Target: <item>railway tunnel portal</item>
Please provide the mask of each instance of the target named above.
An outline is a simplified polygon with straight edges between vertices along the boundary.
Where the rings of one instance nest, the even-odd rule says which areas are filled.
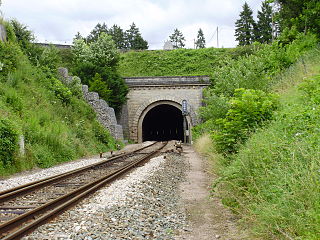
[[[192,138],[191,133],[191,128],[199,122],[197,115],[197,110],[202,104],[202,92],[205,87],[209,85],[209,76],[180,76],[176,77],[154,77],[124,78],[129,88],[127,103],[123,105],[121,113],[119,116],[119,122],[123,127],[125,138],[135,142],[152,141],[181,140],[181,141],[190,142]],[[187,115],[182,115],[182,101],[187,100]]]

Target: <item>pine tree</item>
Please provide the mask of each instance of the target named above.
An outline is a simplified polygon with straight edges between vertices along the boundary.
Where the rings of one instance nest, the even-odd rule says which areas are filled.
[[[195,43],[197,49],[198,48],[205,48],[205,46],[206,44],[204,35],[202,30],[201,27],[198,31],[197,39]]]
[[[183,48],[185,45],[185,39],[182,33],[183,32],[181,32],[176,28],[175,30],[174,28],[174,33],[170,36],[169,37],[171,42],[172,42],[174,49]]]
[[[251,9],[247,3],[246,2],[244,3],[242,12],[240,14],[240,18],[236,21],[235,26],[236,28],[235,33],[236,39],[239,43],[240,46],[249,45],[254,41],[254,28],[255,22],[252,15],[253,13]]]
[[[112,38],[114,41],[116,45],[117,49],[124,49],[126,48],[125,41],[125,34],[123,30],[120,26],[114,25],[109,29],[108,33]]]
[[[257,25],[257,30],[255,34],[256,36],[256,41],[263,43],[267,43],[271,42],[272,38],[272,7],[268,2],[267,0],[262,3],[261,11],[258,11],[257,18],[258,18]]]
[[[148,49],[148,42],[142,38],[139,28],[136,27],[135,23],[131,23],[133,24],[130,27],[130,29],[126,30],[125,35],[125,43],[126,49],[137,50],[141,50]]]
[[[107,33],[108,33],[108,29],[106,23],[100,24],[99,22],[95,27],[90,33],[87,38],[87,42],[90,43],[96,41],[97,41],[97,40],[102,32]]]
[[[79,31],[78,33],[77,31],[77,33],[74,38],[74,40],[81,40],[81,39],[85,40],[84,36],[83,38],[82,36]]]

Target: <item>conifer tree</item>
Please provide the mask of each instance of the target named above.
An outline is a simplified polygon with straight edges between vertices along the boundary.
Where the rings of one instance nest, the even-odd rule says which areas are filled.
[[[98,39],[102,32],[107,33],[108,33],[108,29],[106,23],[100,24],[99,22],[95,27],[90,33],[87,37],[87,42],[90,43],[98,40]]]
[[[236,27],[235,32],[236,39],[239,43],[240,46],[249,45],[254,41],[254,30],[255,22],[252,15],[253,13],[251,9],[247,3],[245,2],[243,6],[243,10],[240,14],[240,18],[236,21],[235,26]]]
[[[74,40],[79,40],[84,39],[86,38],[82,37],[83,36],[79,33],[81,32],[77,32],[76,36],[75,34]]]
[[[257,25],[257,30],[255,34],[256,36],[256,41],[260,42],[261,43],[267,43],[271,42],[272,38],[272,8],[270,4],[267,0],[265,0],[262,4],[261,11],[258,11],[257,18],[258,18]]]
[[[172,42],[174,49],[183,48],[185,45],[185,39],[182,33],[183,32],[181,32],[176,28],[175,30],[174,28],[174,33],[170,36],[169,37],[171,42]]]
[[[116,45],[117,49],[124,49],[126,48],[125,39],[125,34],[123,30],[119,25],[118,27],[115,23],[109,30],[108,33],[112,38]]]
[[[205,48],[205,46],[206,44],[204,35],[202,30],[201,27],[198,31],[197,39],[195,43],[197,49],[198,48]]]
[[[128,49],[135,50],[139,50],[148,49],[148,42],[142,38],[139,28],[136,27],[135,23],[131,23],[133,24],[130,27],[130,29],[126,30],[125,35],[126,48]]]

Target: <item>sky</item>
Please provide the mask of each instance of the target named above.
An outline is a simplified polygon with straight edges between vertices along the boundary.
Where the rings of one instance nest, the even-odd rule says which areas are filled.
[[[139,29],[144,39],[148,41],[149,45],[149,49],[162,49],[165,42],[177,27],[183,34],[186,40],[186,48],[193,48],[199,27],[203,30],[207,47],[235,47],[237,43],[234,36],[234,26],[235,22],[238,18],[245,0],[111,0],[18,0],[2,0],[2,4],[1,8],[2,14],[5,19],[16,19],[33,31],[38,42],[66,44],[71,44],[73,39],[77,32],[80,32],[82,36],[87,36],[97,23],[106,23],[109,28],[115,23],[125,30],[129,28],[133,21]],[[262,0],[246,0],[253,11],[254,17],[261,8]],[[218,42],[217,39],[217,27],[218,29]]]

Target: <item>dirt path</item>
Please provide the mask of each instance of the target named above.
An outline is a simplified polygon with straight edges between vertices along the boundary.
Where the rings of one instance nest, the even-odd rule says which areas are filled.
[[[206,159],[202,157],[190,146],[186,146],[184,149],[184,154],[190,165],[190,171],[188,172],[186,182],[181,184],[181,192],[182,204],[188,214],[188,218],[190,225],[190,231],[186,232],[175,239],[180,240],[184,239],[193,240],[213,240],[217,239],[224,240],[239,240],[250,239],[246,234],[240,232],[236,225],[236,217],[222,205],[221,201],[218,197],[210,195],[210,186],[214,177],[210,172],[210,165]]]

